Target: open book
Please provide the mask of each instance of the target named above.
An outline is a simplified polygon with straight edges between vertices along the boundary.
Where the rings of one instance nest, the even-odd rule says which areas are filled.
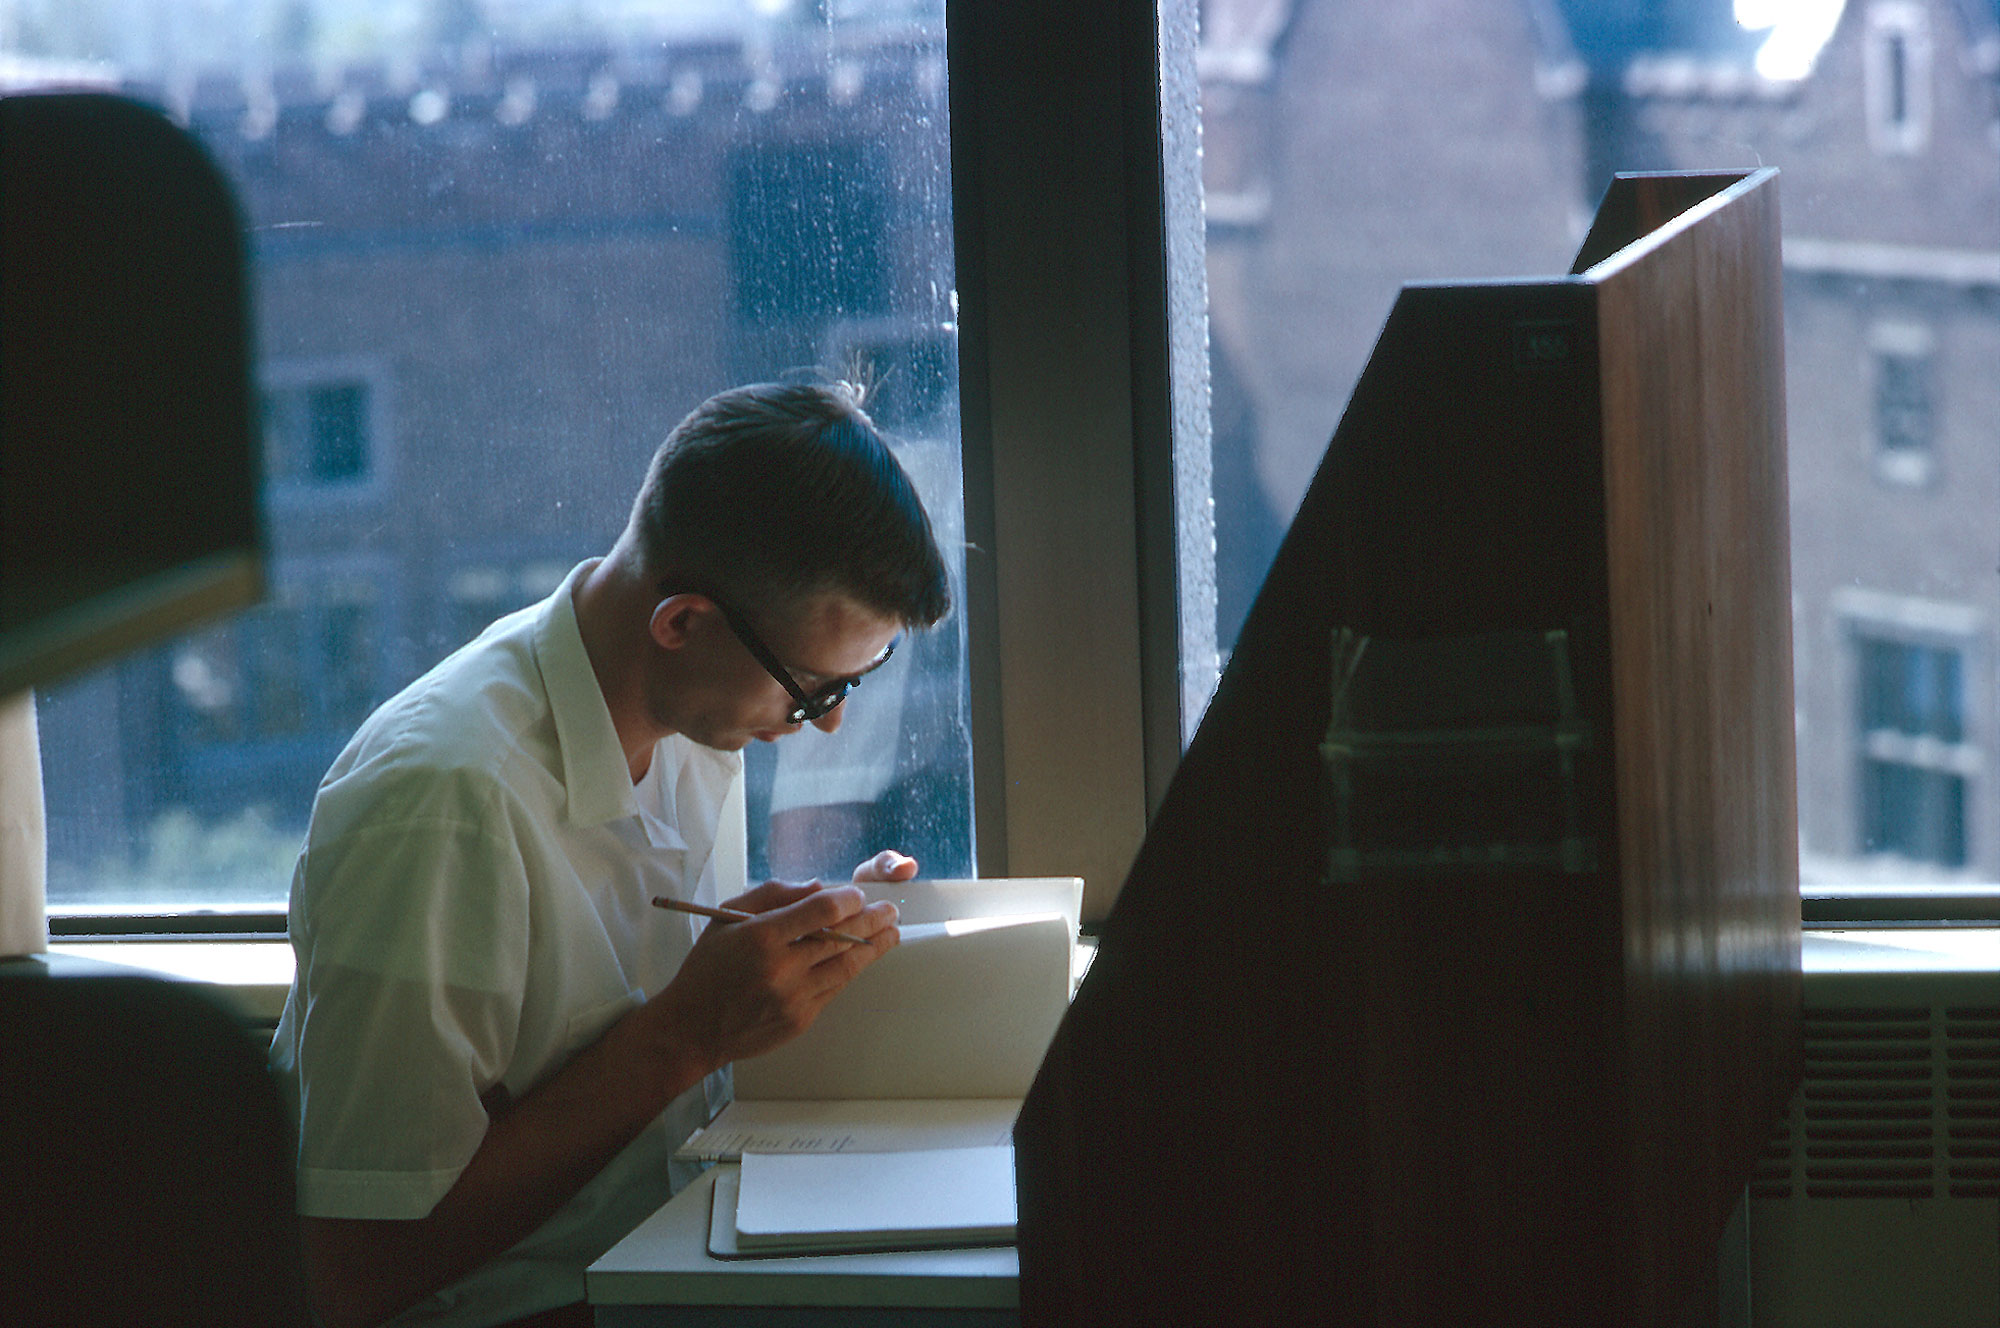
[[[710,1249],[721,1256],[1002,1242],[1013,1239],[1011,1127],[1070,998],[1082,885],[1075,877],[864,884],[870,898],[897,903],[902,943],[868,968],[823,1011],[807,1033],[770,1053],[735,1064],[735,1100],[683,1144],[678,1156],[698,1161],[743,1161],[742,1174],[718,1178]],[[738,1231],[738,1210],[752,1225]]]
[[[898,905],[902,943],[864,972],[831,1002],[805,1034],[767,1054],[735,1063],[735,1101],[682,1145],[678,1156],[697,1161],[732,1161],[745,1152],[868,1152],[986,1146],[1009,1142],[1015,1116],[1069,1000],[1082,888],[1076,877],[863,884],[870,899],[889,899]]]

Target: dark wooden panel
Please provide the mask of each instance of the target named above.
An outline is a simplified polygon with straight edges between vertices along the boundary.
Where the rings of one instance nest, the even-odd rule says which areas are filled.
[[[1769,187],[1765,178],[1676,189],[1712,199],[1674,210],[1693,257],[1655,235],[1603,273],[1547,281],[1411,287],[1401,295],[1102,936],[1098,958],[1052,1048],[1018,1126],[1023,1318],[1030,1323],[1244,1322],[1669,1324],[1707,1286],[1723,1218],[1794,1078],[1797,927],[1784,595],[1782,423],[1766,394],[1775,378],[1775,230],[1706,228]],[[1745,557],[1776,561],[1721,588],[1711,574]],[[1723,347],[1758,371],[1704,362]]]
[[[1797,1079],[1797,860],[1788,531],[1777,190],[1767,174],[1699,206],[1653,246],[1594,271],[1598,291],[1613,661],[1633,1132],[1631,1166],[1639,1204],[1658,1217],[1642,1268],[1671,1281],[1720,1222]]]
[[[1636,241],[1664,227],[1690,209],[1716,196],[1742,179],[1741,173],[1664,172],[1641,175],[1624,175],[1616,177],[1601,203],[1570,272],[1578,275],[1630,246]]]

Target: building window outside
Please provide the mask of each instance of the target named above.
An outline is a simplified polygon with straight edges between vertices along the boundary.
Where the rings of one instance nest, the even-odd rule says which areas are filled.
[[[266,501],[289,509],[382,499],[395,478],[390,468],[388,404],[391,365],[366,349],[361,353],[293,358],[266,353],[260,368],[257,400]],[[273,540],[283,548],[293,533],[274,528]]]
[[[91,79],[163,105],[203,141],[237,190],[251,245],[274,596],[264,605],[41,695],[53,908],[281,906],[316,780],[369,709],[502,614],[545,595],[576,562],[610,547],[658,442],[699,400],[734,383],[823,370],[879,377],[884,423],[911,452],[940,531],[962,531],[943,0],[630,6],[610,0],[483,7],[483,42],[433,29],[416,7],[310,0],[268,32],[200,0],[171,0],[149,24],[120,23],[128,0],[65,0],[65,22],[0,31],[11,74]],[[963,618],[900,654],[903,680],[871,679],[849,705],[876,710],[883,747],[865,784],[867,848],[930,844],[928,867],[970,869],[972,828]],[[779,754],[749,751],[753,859],[762,862]],[[789,780],[788,806],[848,796],[823,778]],[[377,568],[372,594],[323,569]],[[855,328],[925,330],[853,347]],[[234,855],[242,871],[159,869]],[[851,872],[852,859],[810,863],[811,873]]]
[[[1928,147],[1931,124],[1930,80],[1932,63],[1928,13],[1923,5],[1896,1],[1871,5],[1868,10],[1864,73],[1869,138],[1877,151],[1890,154],[1914,154]]]
[[[836,315],[869,315],[887,312],[887,282],[882,249],[885,237],[885,176],[872,151],[857,142],[759,144],[737,154],[730,173],[731,269],[739,319],[752,324]]]
[[[365,382],[337,382],[296,387],[266,389],[261,399],[266,475],[271,483],[300,485],[351,483],[367,478],[370,466],[369,388]]]
[[[171,650],[169,670],[175,726],[183,743],[193,749],[285,740],[313,735],[344,740],[383,696],[378,680],[382,629],[381,597],[373,584],[359,578],[308,586],[284,586],[257,607],[184,638]]]
[[[1965,651],[1961,646],[1909,641],[1857,632],[1855,638],[1857,672],[1861,849],[1866,854],[1891,856],[1913,863],[1956,869],[1968,862],[1967,810],[1969,793],[1978,765],[1977,752],[1967,744]]]
[[[1886,483],[1914,487],[1930,484],[1936,473],[1935,427],[1938,408],[1938,378],[1929,331],[1919,326],[1904,324],[1878,324],[1871,335],[1871,362],[1874,399],[1874,461],[1877,475]]]
[[[447,628],[435,648],[447,654],[478,636],[485,628],[502,617],[541,600],[554,591],[566,577],[573,564],[562,560],[539,560],[513,563],[485,562],[468,564],[452,571],[446,580]]]

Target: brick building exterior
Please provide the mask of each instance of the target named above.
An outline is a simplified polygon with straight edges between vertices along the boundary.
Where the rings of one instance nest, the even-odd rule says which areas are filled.
[[[658,441],[700,399],[733,383],[818,368],[877,379],[872,411],[925,476],[956,430],[942,43],[875,29],[761,42],[705,41],[634,54],[606,49],[502,54],[486,51],[394,76],[375,68],[133,89],[189,123],[236,185],[252,241],[272,592],[266,606],[45,698],[50,818],[52,860],[87,865],[177,810],[205,822],[261,806],[281,837],[301,827],[319,776],[369,709],[500,614],[549,591],[575,562],[610,547]],[[951,630],[920,645],[919,671],[935,691],[958,674]],[[769,789],[770,753],[757,751],[752,792]]]
[[[1654,5],[1652,30],[1622,33],[1587,6],[1442,0],[1385,9],[1303,0],[1210,0],[1204,54],[1213,327],[1217,353],[1240,367],[1216,378],[1218,525],[1229,556],[1224,447],[1253,449],[1264,503],[1283,513],[1297,500],[1401,281],[1561,273],[1610,171],[1779,166],[1784,225],[1802,852],[1807,881],[2000,880],[2000,697],[1995,683],[2000,631],[2000,41],[1990,0],[1851,0],[1807,77],[1777,82],[1755,72],[1755,46]]]

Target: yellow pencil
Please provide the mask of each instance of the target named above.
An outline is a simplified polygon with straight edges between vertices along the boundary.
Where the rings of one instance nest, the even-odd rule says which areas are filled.
[[[724,921],[744,921],[756,918],[756,914],[728,908],[714,907],[655,895],[651,902],[657,907]],[[864,939],[828,928],[821,928],[816,934],[856,945],[869,943]]]

